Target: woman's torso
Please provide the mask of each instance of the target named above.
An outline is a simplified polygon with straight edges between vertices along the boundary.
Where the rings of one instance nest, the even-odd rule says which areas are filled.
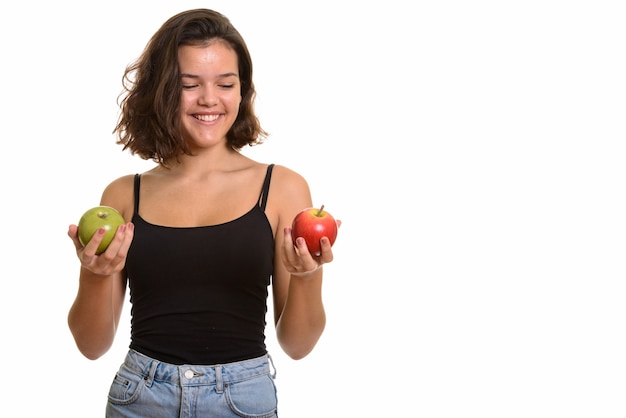
[[[274,250],[274,234],[265,212],[265,206],[271,175],[271,168],[251,176],[241,176],[232,183],[225,184],[216,180],[212,183],[217,190],[205,190],[201,187],[186,191],[168,187],[158,188],[158,181],[147,180],[144,185],[141,178],[137,175],[135,186],[135,207],[132,219],[135,226],[135,233],[126,264],[131,300],[131,348],[162,361],[177,364],[213,364],[237,361],[266,354],[264,336],[267,293],[273,268]],[[203,211],[204,204],[213,206]]]

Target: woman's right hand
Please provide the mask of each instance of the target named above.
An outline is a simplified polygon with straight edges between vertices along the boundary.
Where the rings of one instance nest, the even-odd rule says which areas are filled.
[[[73,242],[82,267],[98,275],[108,276],[123,270],[130,245],[132,241],[134,232],[134,225],[130,222],[119,227],[113,239],[105,251],[99,255],[96,255],[96,251],[104,236],[104,230],[102,229],[96,232],[90,241],[84,247],[80,242],[78,235],[78,226],[73,224],[69,226],[68,235]]]

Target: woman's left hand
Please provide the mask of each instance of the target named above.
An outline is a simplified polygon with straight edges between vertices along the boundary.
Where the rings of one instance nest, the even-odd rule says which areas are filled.
[[[332,247],[330,241],[327,237],[323,237],[320,241],[321,247],[321,254],[318,256],[313,256],[308,249],[304,238],[298,237],[294,243],[291,233],[291,228],[287,226],[284,230],[283,252],[284,254],[283,261],[286,268],[289,273],[294,276],[307,276],[313,273],[322,267],[322,265],[333,261],[333,256]],[[341,221],[337,219],[337,226],[341,226]]]

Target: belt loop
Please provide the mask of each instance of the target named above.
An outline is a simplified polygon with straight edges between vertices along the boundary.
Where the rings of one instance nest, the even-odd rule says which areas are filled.
[[[153,383],[156,372],[156,369],[159,363],[158,361],[154,360],[151,363],[148,375],[144,376],[145,383],[147,387],[151,387],[152,383]]]
[[[217,393],[222,393],[224,389],[223,379],[222,374],[222,365],[217,365],[216,367],[215,365],[216,381],[216,389]]]
[[[272,379],[275,379],[276,377],[277,372],[273,362],[273,360],[270,354],[268,352],[267,356],[270,364],[271,374]]]

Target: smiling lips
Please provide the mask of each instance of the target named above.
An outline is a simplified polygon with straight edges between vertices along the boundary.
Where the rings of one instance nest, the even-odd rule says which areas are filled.
[[[195,114],[197,115],[193,115],[196,119],[207,122],[211,122],[214,121],[219,118],[220,115],[201,115]]]

